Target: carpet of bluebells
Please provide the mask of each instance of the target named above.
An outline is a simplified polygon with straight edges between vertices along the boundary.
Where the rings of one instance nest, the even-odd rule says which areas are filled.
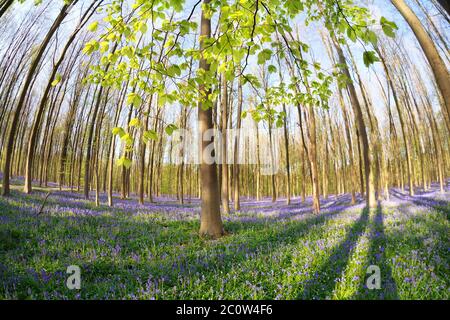
[[[155,203],[138,204],[135,198],[125,200],[116,195],[114,208],[108,208],[105,194],[100,196],[101,205],[96,208],[93,193],[91,202],[84,200],[81,194],[52,188],[40,189],[28,196],[21,192],[19,178],[10,198],[0,197],[0,299],[450,299],[450,248],[449,244],[450,181],[443,195],[436,186],[411,198],[406,190],[392,189],[390,199],[380,201],[377,209],[366,210],[360,197],[356,205],[350,205],[350,196],[346,194],[322,199],[322,212],[318,215],[312,214],[310,197],[303,203],[296,197],[289,206],[282,199],[273,204],[269,198],[259,201],[242,198],[242,210],[223,216],[227,235],[219,240],[209,240],[198,237],[200,204],[198,199],[187,199],[185,205],[180,205],[174,198],[158,197]],[[69,290],[66,286],[66,270],[69,265],[78,265],[81,269],[81,290]],[[366,287],[367,267],[375,264],[381,269],[381,288],[370,290]],[[42,213],[38,214],[48,191],[51,191]]]

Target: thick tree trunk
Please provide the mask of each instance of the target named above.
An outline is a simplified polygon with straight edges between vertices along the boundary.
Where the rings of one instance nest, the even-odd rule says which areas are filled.
[[[206,131],[213,128],[212,109],[206,108],[202,102],[199,102],[198,111],[198,116],[200,140],[200,169],[201,191],[201,214],[200,218],[201,222],[199,233],[204,236],[208,236],[214,238],[218,238],[224,234],[223,225],[220,212],[219,193],[219,189],[217,176],[216,163],[210,163],[208,157],[211,156],[207,154],[209,144],[214,142],[212,138],[211,141],[204,140],[204,135]],[[211,37],[211,20],[205,16],[205,12],[202,12],[201,22],[200,45],[201,50],[205,50],[204,40]],[[209,72],[210,66],[206,59],[202,56],[200,60],[199,68]],[[212,91],[202,83],[199,87],[200,94],[207,96]],[[209,4],[211,0],[202,0],[205,5]]]

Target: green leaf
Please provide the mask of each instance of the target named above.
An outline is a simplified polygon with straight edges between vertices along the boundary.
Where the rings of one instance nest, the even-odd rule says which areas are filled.
[[[146,33],[148,29],[147,25],[143,22],[141,22],[139,27],[139,31],[144,34]]]
[[[87,43],[86,44],[83,50],[83,53],[89,55],[93,53],[95,51],[99,49],[99,44],[96,40],[92,40]]]
[[[170,4],[172,8],[173,7],[176,12],[181,12],[183,9],[184,0],[170,0]]]
[[[132,163],[132,161],[124,156],[123,156],[117,160],[117,165],[119,166],[123,166],[128,169],[131,167]]]
[[[62,78],[61,74],[58,73],[58,75],[57,73],[52,83],[51,82],[51,86],[53,86],[53,87],[59,84]]]
[[[258,64],[261,65],[265,63],[267,61],[271,59],[273,53],[272,52],[270,49],[263,49],[258,55]]]
[[[116,127],[112,129],[112,134],[114,135],[118,135],[122,138],[126,133],[124,129],[120,127]]]
[[[375,32],[374,32],[370,30],[370,31],[367,32],[366,37],[367,35],[367,40],[371,43],[376,47],[378,43],[378,38]]]
[[[171,77],[180,76],[181,74],[181,70],[179,66],[174,64],[175,65],[171,65],[168,69],[167,67],[167,75]]]
[[[270,73],[274,73],[278,70],[277,69],[274,65],[269,65],[268,68],[268,72]]]
[[[139,119],[138,118],[134,118],[130,120],[129,125],[131,127],[140,127],[140,123],[141,124]]]
[[[366,67],[368,67],[372,64],[377,61],[380,61],[378,57],[377,57],[375,52],[373,51],[365,51],[363,55],[363,60]]]
[[[158,136],[156,131],[152,130],[149,130],[144,132],[143,137],[144,142],[147,142],[151,140],[157,140]]]
[[[351,27],[348,27],[347,31],[347,35],[350,40],[354,42],[355,42],[357,37],[356,38],[356,34],[355,30]]]
[[[387,35],[386,36],[393,38],[395,38],[395,34],[394,30],[398,30],[398,26],[393,22],[386,19],[385,17],[381,17],[380,19],[380,23],[382,27],[383,32]]]
[[[100,44],[100,52],[103,53],[107,52],[109,49],[109,42],[107,41],[102,41]]]
[[[96,21],[92,23],[88,26],[88,28],[87,29],[92,32],[95,32],[98,28],[98,22]]]
[[[139,107],[141,105],[142,101],[142,99],[139,94],[135,93],[129,93],[127,97],[127,104],[129,105],[133,105],[135,107]]]
[[[227,66],[226,62],[222,62],[224,63],[220,64],[217,70],[217,71],[219,74],[223,73],[227,71]]]
[[[387,25],[384,25],[383,24],[382,29],[386,36],[393,38],[395,38],[395,33],[391,27]]]
[[[169,124],[165,129],[165,132],[170,136],[172,135],[174,131],[178,129],[178,127],[177,126],[173,124]]]

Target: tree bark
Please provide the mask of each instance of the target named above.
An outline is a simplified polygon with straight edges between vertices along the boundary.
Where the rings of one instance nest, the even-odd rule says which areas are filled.
[[[227,153],[227,141],[228,107],[228,93],[227,82],[224,74],[222,74],[222,80],[221,84],[222,88],[221,101],[221,112],[222,110],[221,119],[222,121],[221,126],[222,138],[221,145],[222,149],[221,158],[221,177],[222,175],[221,184],[221,199],[223,212],[228,215],[230,211],[229,204],[229,178],[228,174]]]
[[[216,238],[221,237],[224,233],[223,225],[220,212],[219,193],[219,189],[217,176],[216,163],[209,163],[206,153],[208,145],[215,142],[213,138],[209,141],[204,140],[204,135],[206,131],[213,128],[212,109],[205,106],[201,100],[198,106],[198,115],[200,142],[200,169],[201,191],[201,198],[200,235]],[[204,56],[205,45],[204,40],[211,38],[211,20],[206,16],[204,11],[202,11],[201,21],[200,48],[202,55],[198,68],[209,72],[210,65]],[[202,99],[206,96],[211,93],[211,89],[206,87],[203,83],[199,87],[200,94],[204,95]],[[208,6],[211,0],[203,0],[204,5]]]
[[[237,118],[237,126],[236,124],[237,134],[235,139],[234,154],[233,177],[234,206],[234,208],[236,211],[240,210],[240,189],[239,182],[240,166],[239,162],[240,142],[240,133],[242,118],[241,116],[242,112],[243,98],[242,81],[239,77],[238,84],[238,95]]]

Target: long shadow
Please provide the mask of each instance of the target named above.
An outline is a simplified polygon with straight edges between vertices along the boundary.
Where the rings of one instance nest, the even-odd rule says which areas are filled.
[[[366,283],[361,283],[363,295],[362,298],[377,299],[399,299],[397,287],[395,280],[393,279],[392,272],[389,262],[386,256],[386,252],[387,238],[385,234],[384,221],[381,203],[378,203],[376,214],[373,220],[372,229],[370,240],[370,246],[368,252],[367,267],[374,265],[380,267],[381,279],[381,285],[380,289],[368,289]]]
[[[435,199],[429,198],[422,196],[411,196],[400,192],[392,188],[391,192],[395,197],[401,200],[409,201],[418,206],[422,206],[427,207],[433,209],[447,217],[448,221],[450,217],[450,201]]]
[[[321,265],[320,269],[316,272],[315,277],[308,280],[302,292],[297,297],[297,299],[324,299],[330,296],[335,286],[335,280],[342,272],[349,261],[351,252],[353,251],[360,235],[365,229],[367,225],[369,216],[369,209],[365,208],[356,222],[352,226],[346,235],[345,239],[338,245],[333,248],[331,253],[326,261]]]

